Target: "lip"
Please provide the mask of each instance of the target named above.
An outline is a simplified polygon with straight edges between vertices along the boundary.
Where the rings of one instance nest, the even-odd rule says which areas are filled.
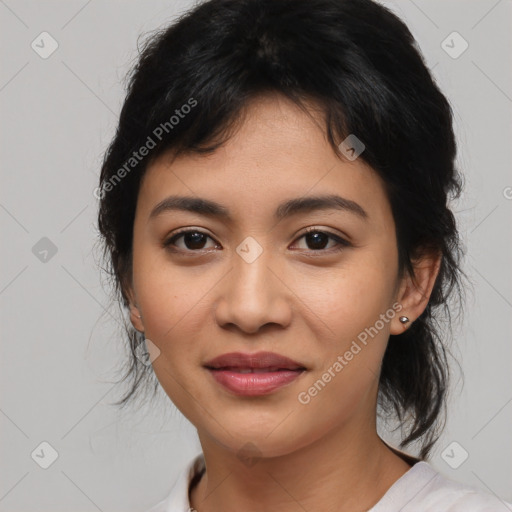
[[[217,382],[235,394],[243,396],[259,396],[271,393],[284,386],[291,383],[306,371],[305,365],[279,354],[268,352],[261,352],[250,354],[235,352],[221,355],[209,361],[203,365]]]
[[[276,353],[270,352],[245,353],[237,352],[232,352],[221,355],[205,363],[205,367],[216,369],[225,368],[252,368],[256,369],[276,367],[280,369],[284,369],[293,370],[306,367],[302,364],[289,358]]]

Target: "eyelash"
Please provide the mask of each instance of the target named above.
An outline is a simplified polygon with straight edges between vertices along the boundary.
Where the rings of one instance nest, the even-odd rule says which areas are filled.
[[[329,249],[309,250],[310,253],[320,253],[319,255],[339,252],[347,248],[353,246],[347,240],[333,233],[316,228],[310,227],[295,240],[299,240],[305,236],[312,233],[317,233],[326,235],[337,243],[338,247]],[[163,247],[169,249],[173,252],[178,253],[197,253],[201,252],[201,249],[196,250],[172,249],[173,244],[174,245],[178,238],[188,233],[199,233],[213,240],[211,236],[204,232],[198,229],[183,229],[174,234],[163,243]]]

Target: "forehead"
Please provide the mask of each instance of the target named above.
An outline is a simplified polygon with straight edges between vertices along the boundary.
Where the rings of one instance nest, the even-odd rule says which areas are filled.
[[[224,145],[210,155],[182,154],[174,158],[171,152],[161,155],[147,170],[139,193],[140,208],[148,216],[155,205],[170,195],[182,195],[206,198],[225,204],[234,215],[259,216],[272,212],[286,199],[332,194],[336,194],[361,205],[374,218],[389,215],[389,206],[381,178],[361,158],[351,161],[339,157],[333,150],[326,137],[323,113],[314,104],[310,104],[309,115],[292,102],[281,96],[259,96],[249,103],[234,133]]]

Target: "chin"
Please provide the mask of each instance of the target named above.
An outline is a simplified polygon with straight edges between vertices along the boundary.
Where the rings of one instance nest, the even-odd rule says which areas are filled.
[[[296,422],[282,420],[287,416],[282,414],[270,421],[252,421],[246,414],[243,420],[228,422],[225,416],[218,420],[221,425],[226,427],[226,431],[217,424],[208,426],[214,429],[201,429],[208,432],[208,437],[227,450],[233,453],[241,460],[250,459],[279,457],[287,455],[313,442],[317,437],[312,430],[306,428],[304,422],[299,422],[302,430],[298,431]]]

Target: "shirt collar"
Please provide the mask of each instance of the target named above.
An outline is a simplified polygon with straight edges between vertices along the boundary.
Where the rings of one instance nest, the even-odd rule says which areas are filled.
[[[387,508],[400,502],[405,498],[412,498],[432,481],[438,474],[427,462],[416,459],[418,461],[400,478],[392,485],[381,499],[369,512],[377,512],[391,510]],[[191,460],[189,462],[181,473],[167,498],[162,501],[146,512],[189,512],[193,511],[190,502],[189,495],[190,485],[195,476],[197,478],[205,471],[205,463],[204,456],[201,452]],[[404,491],[406,491],[407,496],[404,496]]]
[[[201,452],[191,460],[181,472],[179,476],[171,490],[169,496],[146,512],[191,512],[192,510],[189,499],[189,492],[190,484],[195,475],[199,475],[204,472],[205,466],[204,456]]]

